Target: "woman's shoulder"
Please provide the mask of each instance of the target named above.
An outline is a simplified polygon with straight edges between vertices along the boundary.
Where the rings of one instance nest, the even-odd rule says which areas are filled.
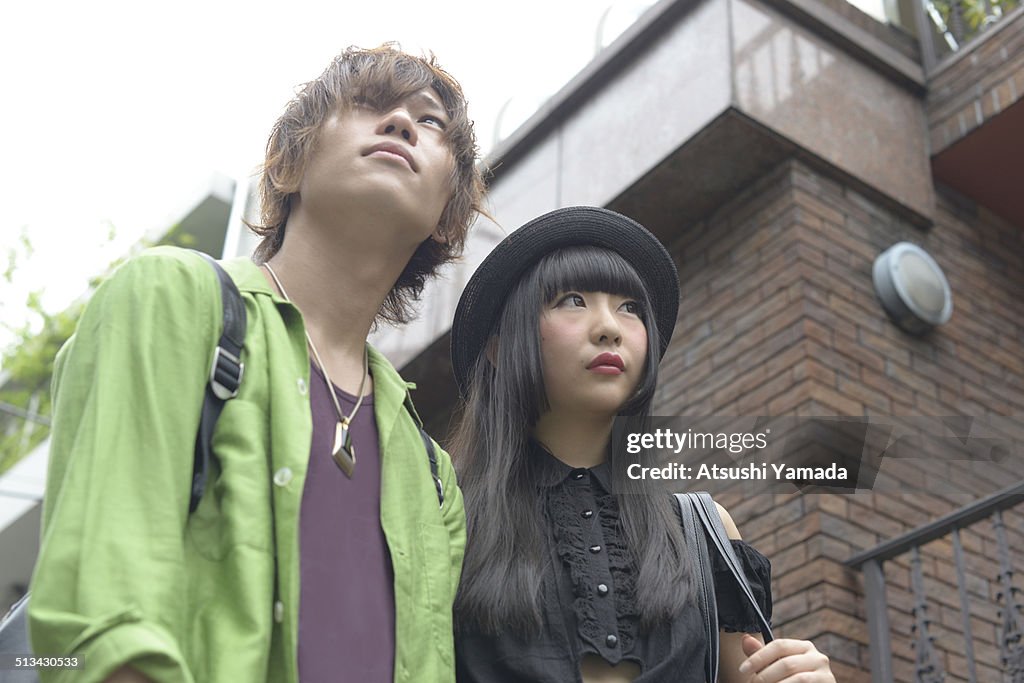
[[[752,545],[743,539],[738,527],[727,509],[715,500],[715,504],[733,548],[745,568],[753,571],[759,575],[766,577],[770,574],[770,561]]]
[[[731,542],[732,549],[748,582],[758,607],[770,622],[772,613],[771,564],[767,557],[742,538],[738,528],[727,509],[716,501],[717,508]],[[752,606],[735,587],[732,571],[719,553],[713,552],[712,557],[712,570],[714,574],[719,615],[720,627],[729,632],[756,632],[759,628],[759,622]]]
[[[727,534],[730,539],[738,540],[742,539],[740,532],[732,517],[726,508],[716,501],[714,501],[720,517],[726,530]]]
[[[715,505],[721,518],[735,554],[744,571],[752,583],[759,583],[767,590],[771,582],[771,563],[768,558],[749,543],[744,541],[735,522],[727,509],[716,500]],[[714,553],[713,569],[717,572],[721,571],[726,572],[730,570],[718,553]]]

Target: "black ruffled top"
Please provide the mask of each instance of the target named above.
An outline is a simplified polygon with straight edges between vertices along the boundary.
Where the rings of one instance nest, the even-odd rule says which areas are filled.
[[[619,523],[618,505],[611,491],[608,464],[589,469],[574,469],[556,459],[535,443],[530,456],[538,466],[540,494],[544,504],[550,560],[555,570],[542,587],[542,604],[549,605],[541,633],[526,640],[511,634],[492,636],[461,626],[456,634],[457,677],[458,683],[579,682],[580,663],[586,654],[598,655],[612,665],[629,660],[640,667],[639,683],[704,683],[703,664],[706,650],[702,619],[696,607],[684,609],[673,621],[642,633],[635,604],[636,578]],[[725,562],[712,551],[719,625],[724,631],[758,632],[758,619],[739,592]],[[771,620],[770,561],[743,541],[731,541],[762,611]]]

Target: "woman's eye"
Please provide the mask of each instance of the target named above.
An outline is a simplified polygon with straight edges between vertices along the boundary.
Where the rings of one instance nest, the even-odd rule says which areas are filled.
[[[578,307],[585,307],[586,303],[584,299],[580,294],[570,293],[561,298],[558,302],[557,306]]]
[[[640,307],[638,302],[632,301],[628,301],[622,304],[622,308],[627,312],[634,315],[639,316],[640,314]]]

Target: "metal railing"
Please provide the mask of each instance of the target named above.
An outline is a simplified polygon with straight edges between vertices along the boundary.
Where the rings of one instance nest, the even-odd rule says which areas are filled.
[[[943,56],[960,50],[1020,5],[1021,0],[914,0],[912,4],[914,27],[920,41],[923,65],[926,74],[930,73]]]
[[[913,645],[915,652],[915,680],[919,683],[939,683],[945,680],[945,673],[935,648],[935,638],[929,633],[932,620],[928,617],[920,548],[931,541],[950,535],[952,542],[964,639],[963,652],[966,660],[967,680],[971,683],[979,682],[972,629],[970,605],[965,577],[964,551],[961,542],[961,530],[990,518],[995,536],[999,567],[997,601],[1002,622],[999,646],[1004,679],[1010,683],[1024,683],[1024,611],[1019,600],[1020,590],[1013,585],[1013,564],[1002,512],[1024,502],[1024,481],[1022,481],[850,558],[845,565],[863,572],[864,578],[872,683],[893,683],[893,662],[884,563],[906,553],[910,552],[911,586],[913,597]]]

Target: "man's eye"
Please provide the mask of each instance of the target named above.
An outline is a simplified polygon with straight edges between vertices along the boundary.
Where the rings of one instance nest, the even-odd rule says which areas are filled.
[[[419,122],[424,123],[438,127],[441,130],[446,130],[447,124],[443,119],[437,116],[431,115],[425,115],[419,118]]]

